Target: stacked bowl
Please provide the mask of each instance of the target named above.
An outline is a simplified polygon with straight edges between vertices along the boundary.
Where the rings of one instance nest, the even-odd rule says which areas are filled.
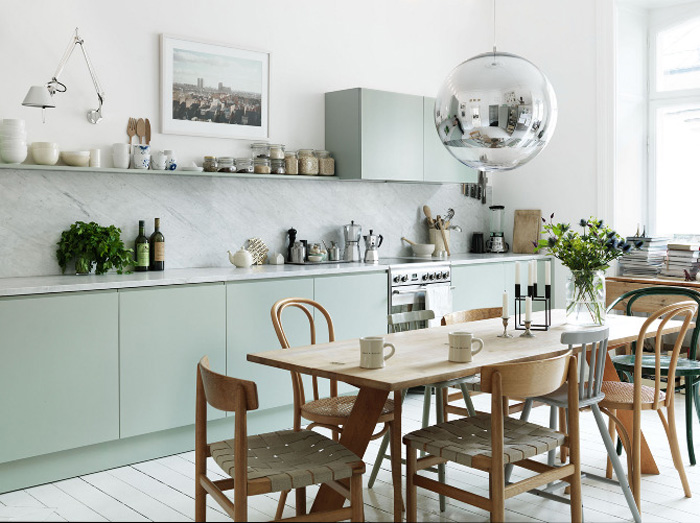
[[[41,165],[55,165],[59,158],[59,153],[58,144],[51,142],[33,142],[31,146],[32,157],[33,157],[35,163]]]
[[[5,163],[21,163],[26,159],[27,155],[26,133],[24,120],[18,119],[3,119],[0,128],[0,156]]]

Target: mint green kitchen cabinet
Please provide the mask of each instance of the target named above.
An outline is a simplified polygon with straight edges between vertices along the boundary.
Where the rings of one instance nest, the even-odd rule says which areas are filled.
[[[0,398],[0,463],[113,440],[119,438],[118,355],[118,297],[116,291],[91,291],[38,296],[0,298],[0,383],[3,389]]]
[[[195,389],[196,365],[203,355],[208,355],[213,370],[223,373],[226,367],[226,289],[223,283],[213,284],[181,285],[123,290],[119,291],[120,407],[120,437],[124,438],[193,424],[195,412]],[[225,413],[211,409],[210,419],[221,418]]]
[[[387,333],[388,296],[387,291],[387,272],[378,272],[319,277],[315,277],[315,299],[328,310],[333,321],[336,340],[382,335]]]
[[[424,131],[423,144],[424,152],[423,161],[424,181],[429,182],[456,183],[478,183],[478,171],[466,166],[453,157],[443,145],[435,127],[434,118],[434,109],[435,99],[430,97],[423,97],[423,119]]]
[[[290,372],[264,365],[247,361],[247,354],[280,349],[281,347],[272,324],[270,311],[273,304],[280,299],[291,297],[314,298],[313,287],[313,278],[291,278],[228,283],[226,285],[227,319],[227,375],[256,382],[259,396],[260,409],[264,409],[293,404],[293,392]],[[303,312],[296,308],[287,308],[282,315],[284,330],[292,346],[309,345],[309,324]],[[288,418],[280,421],[286,423],[285,427],[291,427],[293,421],[291,408]]]
[[[453,307],[454,311],[491,307],[502,307],[503,292],[506,288],[505,263],[489,263],[452,266],[452,283],[454,287],[453,298]],[[509,294],[513,294],[511,289]]]
[[[325,146],[334,156],[337,175],[343,179],[423,181],[423,97],[361,88],[325,93]]]

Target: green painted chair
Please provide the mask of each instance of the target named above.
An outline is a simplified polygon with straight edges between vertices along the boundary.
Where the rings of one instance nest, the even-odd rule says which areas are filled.
[[[698,340],[700,336],[700,322],[696,316],[687,358],[679,358],[675,375],[683,378],[683,386],[676,389],[685,388],[685,410],[687,446],[691,466],[696,464],[693,440],[692,421],[693,404],[700,420],[700,397],[698,389],[700,382],[700,363],[697,359]],[[630,315],[634,312],[651,312],[660,306],[678,301],[693,300],[700,306],[700,292],[690,288],[674,286],[651,286],[630,291],[617,297],[608,307],[608,313],[615,307],[622,305],[626,315]],[[615,368],[623,380],[631,381],[634,370],[634,354],[614,356],[611,358]],[[651,354],[642,358],[642,372],[644,377],[654,378],[656,373],[655,364],[655,356]],[[660,360],[659,371],[662,377],[667,376],[671,357],[663,356]],[[638,302],[642,297],[647,299]],[[618,441],[618,450],[620,446]]]

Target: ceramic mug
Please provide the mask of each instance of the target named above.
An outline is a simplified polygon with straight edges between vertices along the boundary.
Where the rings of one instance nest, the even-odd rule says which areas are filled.
[[[132,168],[139,169],[147,169],[149,168],[151,156],[150,151],[150,145],[142,144],[133,144],[132,159]]]
[[[448,360],[452,362],[465,363],[472,361],[472,357],[482,350],[484,346],[483,340],[479,338],[475,338],[472,333],[463,331],[449,332],[449,353]],[[473,346],[474,342],[478,343],[478,348],[474,351]]]
[[[395,348],[393,344],[384,342],[384,338],[378,336],[376,337],[368,337],[360,338],[360,349],[361,353],[360,362],[360,367],[368,369],[374,369],[383,368],[385,365],[385,361],[395,354]],[[391,351],[388,355],[384,356],[384,347],[390,347]]]
[[[127,169],[129,167],[130,159],[129,144],[121,143],[113,144],[112,151],[113,164],[115,168]]]
[[[167,157],[164,151],[154,151],[151,157],[151,169],[156,170],[166,170]]]

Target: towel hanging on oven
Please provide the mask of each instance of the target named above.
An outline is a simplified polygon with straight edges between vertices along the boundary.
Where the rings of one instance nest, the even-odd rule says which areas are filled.
[[[425,292],[425,310],[434,310],[435,316],[434,320],[429,320],[428,327],[433,327],[440,326],[442,317],[446,314],[453,312],[452,293],[452,288],[448,285],[427,285]]]

